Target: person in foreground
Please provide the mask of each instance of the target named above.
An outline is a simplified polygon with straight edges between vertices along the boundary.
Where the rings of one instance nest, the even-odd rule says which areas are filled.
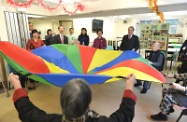
[[[163,89],[163,93],[162,97],[163,97],[161,101],[160,106],[161,111],[157,114],[155,115],[151,115],[151,117],[153,120],[160,121],[167,121],[167,114],[173,113],[174,111],[173,106],[174,104],[182,107],[186,107],[187,109],[187,88],[186,86],[182,86],[177,83],[172,83],[170,84],[171,88],[167,89],[165,88]],[[171,78],[175,78],[180,80],[184,80],[185,83],[187,83],[186,80],[187,82],[187,74],[174,74],[176,75],[171,74],[167,76],[167,77]]]
[[[63,115],[59,114],[47,114],[45,111],[41,110],[37,107],[30,101],[26,91],[22,88],[18,76],[11,73],[9,76],[8,80],[13,84],[15,91],[13,97],[14,104],[19,114],[19,117],[21,121],[26,122],[132,122],[134,115],[136,99],[136,95],[134,94],[132,90],[135,79],[135,75],[131,74],[132,75],[127,76],[126,85],[126,89],[124,92],[122,101],[120,106],[119,109],[108,117],[99,115],[95,112],[94,111],[89,109],[90,103],[91,105],[92,96],[91,89],[85,80],[81,79],[73,79],[68,82],[63,88],[61,92],[60,98],[61,108],[62,106]]]

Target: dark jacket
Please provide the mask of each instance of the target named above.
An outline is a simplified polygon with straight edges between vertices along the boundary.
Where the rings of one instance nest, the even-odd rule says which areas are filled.
[[[53,35],[51,33],[50,35],[46,35],[45,38],[45,42],[44,40],[45,45],[48,45],[46,46],[50,45],[50,41],[53,37]]]
[[[55,36],[51,38],[50,43],[51,44],[62,44],[61,41],[60,34],[56,35]],[[68,44],[68,40],[67,36],[63,35],[64,37],[64,44]]]
[[[93,47],[100,49],[106,49],[107,45],[106,39],[102,37],[100,38],[95,38],[93,43]]]
[[[88,46],[89,44],[89,36],[87,35],[81,35],[83,34],[79,35],[78,40],[79,42],[80,40],[80,44],[83,45]]]
[[[120,50],[124,50],[122,51],[127,50],[132,50],[134,48],[136,52],[139,48],[139,40],[138,36],[134,35],[133,34],[130,40],[128,39],[128,35],[125,35],[122,40],[122,42],[120,46]]]
[[[162,51],[156,50],[158,51],[153,51],[151,52],[148,60],[154,63],[151,65],[159,71],[163,71],[164,67],[164,55],[160,52]],[[159,65],[154,65],[155,62],[161,62],[161,64]],[[160,58],[162,59],[159,59]]]
[[[22,122],[62,122],[62,116],[64,115],[56,114],[48,114],[44,111],[38,108],[34,105],[32,103],[29,99],[25,90],[23,89],[17,89],[14,94],[13,96],[14,104],[19,114],[19,117]],[[134,114],[136,98],[135,94],[130,90],[125,90],[120,108],[109,117],[101,116],[99,118],[95,119],[90,118],[86,118],[86,122],[132,122],[133,118],[134,118]]]
[[[187,40],[185,40],[185,41],[182,45],[179,52],[179,56],[178,61],[181,61],[182,62],[182,66],[181,67],[186,73],[187,71]],[[185,48],[185,50],[182,49]]]

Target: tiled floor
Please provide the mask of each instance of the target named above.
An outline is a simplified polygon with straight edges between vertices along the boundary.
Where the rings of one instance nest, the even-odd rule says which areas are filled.
[[[99,114],[106,115],[108,116],[118,108],[121,101],[122,94],[125,87],[125,82],[123,81],[118,81],[116,82],[103,84],[101,85],[94,85],[92,86],[93,96],[92,105],[91,103],[91,108],[98,112]],[[159,106],[158,108],[161,98],[161,85],[159,84],[153,83],[150,90],[145,94],[141,94],[138,92],[142,89],[140,88],[134,88],[134,92],[135,92],[138,98],[136,106],[135,117],[133,121],[134,122],[151,122],[153,121],[149,118],[150,114],[154,114],[159,112]],[[48,113],[61,113],[61,109],[59,101],[59,97],[61,89],[57,87],[53,86],[44,85],[44,84],[37,83],[37,89],[33,91],[29,91],[29,95],[32,102],[37,106],[44,110]],[[13,90],[10,91],[11,97],[6,97],[6,93],[0,94],[0,122],[21,122],[19,121],[17,112],[14,107],[12,100],[12,98]],[[179,115],[181,111],[180,109],[175,109],[175,113],[171,114],[169,117],[168,122],[175,122]],[[187,118],[185,115],[181,120],[180,122],[186,122]]]

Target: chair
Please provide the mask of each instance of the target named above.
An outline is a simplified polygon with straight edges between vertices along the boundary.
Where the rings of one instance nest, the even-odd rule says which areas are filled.
[[[161,53],[162,53],[164,57],[164,62],[165,60],[164,65],[164,71],[166,69],[167,65],[167,56],[166,51],[161,51]],[[163,72],[162,70],[161,72]]]
[[[113,50],[113,47],[111,46],[107,46],[106,50]]]
[[[171,61],[170,62],[170,72],[172,69],[172,64],[174,60],[175,62],[178,52],[177,51],[175,52],[170,56],[172,57],[167,57],[167,60]]]
[[[178,67],[177,66],[176,58],[178,54],[177,50],[176,52],[173,53],[171,62],[170,69],[171,71],[172,67],[172,61],[174,61],[174,68]]]
[[[176,122],[180,122],[179,121],[183,115],[186,115],[187,117],[187,109],[186,109],[182,110],[182,111]]]
[[[4,90],[7,94],[7,97],[11,96],[10,95],[8,91],[5,86],[3,81],[4,81],[2,78],[1,73],[0,75],[0,82],[2,85]]]

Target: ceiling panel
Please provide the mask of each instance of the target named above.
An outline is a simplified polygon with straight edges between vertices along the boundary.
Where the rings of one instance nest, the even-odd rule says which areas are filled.
[[[143,14],[152,13],[152,11],[147,7],[140,7],[136,8],[129,8],[119,9],[107,10],[94,12],[78,14],[72,16],[64,15],[59,15],[55,17],[58,17],[59,19],[64,18],[69,19],[74,18],[91,17],[100,17],[113,16],[128,15],[132,15]],[[187,3],[183,4],[179,4],[167,5],[163,5],[159,7],[161,11],[165,12],[178,11],[183,11],[187,10]],[[48,17],[49,19],[53,19],[53,17]],[[154,12],[152,15],[155,15],[156,18],[156,14]],[[182,14],[185,14],[185,12],[182,12]],[[177,14],[179,14],[178,12]],[[143,19],[143,16],[142,17]]]

